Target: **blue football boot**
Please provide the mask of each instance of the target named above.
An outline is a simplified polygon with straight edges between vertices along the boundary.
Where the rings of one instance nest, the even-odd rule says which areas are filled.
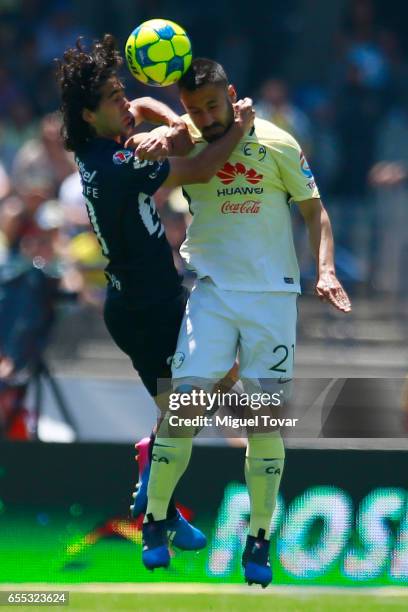
[[[187,551],[200,550],[206,546],[207,542],[206,536],[198,529],[191,525],[180,513],[176,508],[173,501],[170,508],[172,516],[167,519],[167,528],[170,540],[175,547]],[[133,494],[133,504],[130,508],[132,518],[136,518],[141,514],[145,513],[147,506],[147,491],[150,472],[150,445],[153,444],[153,440],[146,437],[134,446],[138,452],[136,459],[139,467],[139,478]]]
[[[270,542],[264,539],[265,533],[264,529],[259,529],[257,537],[248,535],[242,558],[242,562],[245,580],[249,585],[256,584],[260,584],[264,589],[272,580],[272,571],[269,556],[269,550]]]
[[[207,544],[207,540],[205,535],[198,529],[192,525],[182,516],[178,510],[177,511],[176,516],[167,520],[167,535],[170,542],[176,547],[181,550],[187,551],[202,550]]]
[[[170,556],[167,537],[167,520],[154,521],[152,515],[148,515],[149,519],[147,523],[143,523],[142,530],[143,537],[142,540],[142,561],[145,567],[150,570],[161,567],[165,568],[169,567],[170,561]]]

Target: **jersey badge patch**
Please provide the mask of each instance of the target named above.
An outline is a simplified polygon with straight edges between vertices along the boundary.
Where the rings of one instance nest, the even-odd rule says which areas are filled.
[[[303,152],[301,152],[300,155],[300,162],[301,170],[305,177],[309,179],[313,179],[313,174],[309,166],[306,158]]]
[[[115,152],[112,160],[115,165],[120,165],[124,163],[128,163],[133,157],[133,151],[126,149],[122,150],[120,150]]]

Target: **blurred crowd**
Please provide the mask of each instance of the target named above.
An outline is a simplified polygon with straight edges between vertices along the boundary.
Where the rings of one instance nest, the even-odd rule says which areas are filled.
[[[9,218],[18,207],[32,211],[42,202],[52,200],[63,214],[59,216],[65,238],[85,229],[86,223],[73,162],[62,150],[58,138],[57,118],[50,119],[59,104],[53,61],[82,34],[87,40],[113,30],[121,46],[134,25],[153,15],[171,16],[184,25],[192,38],[196,55],[210,55],[224,64],[240,95],[250,95],[255,99],[258,115],[271,120],[294,135],[304,148],[333,221],[337,246],[337,260],[340,275],[350,286],[399,295],[408,291],[403,268],[408,252],[405,228],[407,217],[406,195],[408,150],[408,56],[404,35],[396,17],[406,14],[402,2],[391,0],[389,13],[384,12],[384,4],[375,0],[346,0],[327,57],[324,78],[301,74],[289,82],[284,77],[288,56],[296,54],[296,40],[301,36],[303,1],[274,0],[268,8],[260,8],[255,19],[248,4],[240,0],[234,2],[234,19],[228,19],[232,4],[229,0],[221,0],[203,13],[199,5],[182,0],[174,8],[168,0],[105,2],[103,12],[94,0],[83,3],[73,0],[3,0],[0,4],[0,239],[3,251],[10,247]],[[165,197],[161,203],[178,266],[177,250],[184,231],[183,207],[178,196],[174,206],[167,206]],[[313,268],[297,218],[294,219],[303,278],[312,278]],[[181,113],[176,88],[149,90]],[[90,257],[90,238],[82,237],[75,242],[75,248]],[[130,96],[146,95],[145,88],[129,77]],[[26,194],[35,189],[42,192],[35,197]]]
[[[56,302],[62,295],[75,296],[79,303],[100,307],[103,297],[103,262],[96,239],[90,230],[73,157],[62,148],[54,60],[81,35],[89,40],[111,30],[122,45],[133,26],[154,15],[170,17],[184,25],[192,38],[196,55],[207,55],[222,62],[241,96],[252,95],[259,116],[270,120],[296,136],[309,159],[333,223],[336,242],[336,258],[339,275],[351,292],[379,293],[398,298],[408,295],[408,282],[405,268],[408,258],[408,54],[398,20],[383,19],[384,4],[370,0],[345,0],[343,16],[334,35],[331,65],[325,69],[326,78],[284,78],[288,55],[295,52],[306,2],[299,0],[275,0],[254,19],[248,2],[221,0],[203,13],[201,4],[179,0],[176,8],[167,0],[105,0],[103,9],[93,0],[83,3],[72,0],[0,0],[0,404],[5,381],[16,381],[15,388],[23,387],[41,361]],[[161,192],[157,201],[180,273],[183,267],[178,252],[189,217],[180,192]],[[314,267],[300,222],[294,213],[295,234],[304,282],[313,281]],[[22,420],[9,421],[19,397],[12,394],[0,410],[0,427],[24,431]],[[148,91],[181,112],[176,88]],[[146,90],[129,77],[130,97],[146,94]]]

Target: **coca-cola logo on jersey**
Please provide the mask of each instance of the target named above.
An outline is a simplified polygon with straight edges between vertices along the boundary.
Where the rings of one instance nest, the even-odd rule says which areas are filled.
[[[221,209],[222,214],[258,214],[260,211],[261,201],[255,200],[250,200],[240,203],[236,203],[227,201],[222,204]]]

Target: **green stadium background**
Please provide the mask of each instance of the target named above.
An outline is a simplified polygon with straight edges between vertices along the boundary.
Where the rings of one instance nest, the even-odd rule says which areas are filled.
[[[243,449],[197,446],[194,450],[192,464],[177,489],[177,500],[182,511],[207,533],[209,548],[199,553],[175,552],[170,569],[147,573],[141,563],[141,541],[140,522],[128,520],[129,492],[135,479],[136,467],[131,446],[112,444],[32,444],[1,443],[0,451],[0,583],[51,583],[179,581],[241,583],[240,557],[248,520],[248,495],[242,477]],[[321,451],[292,449],[287,451],[286,472],[272,526],[272,552],[275,584],[360,586],[403,585],[408,583],[408,492],[406,488],[406,459],[403,452],[327,450],[322,458]]]

